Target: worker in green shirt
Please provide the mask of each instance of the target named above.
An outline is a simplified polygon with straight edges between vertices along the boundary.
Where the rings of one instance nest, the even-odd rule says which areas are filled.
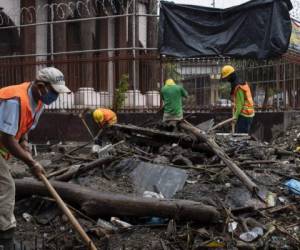
[[[233,105],[233,117],[236,122],[236,126],[235,133],[249,133],[252,121],[255,114],[254,109],[254,104],[250,88],[247,82],[240,80],[237,75],[234,68],[230,65],[227,65],[222,68],[221,75],[222,80],[230,81],[231,85],[231,92],[230,94],[232,99]]]
[[[161,96],[164,103],[163,110],[164,110],[163,121],[165,122],[169,122],[173,123],[183,119],[183,117],[182,98],[184,98],[188,96],[187,92],[181,85],[177,85],[174,81],[173,79],[167,79],[164,86],[161,90]]]

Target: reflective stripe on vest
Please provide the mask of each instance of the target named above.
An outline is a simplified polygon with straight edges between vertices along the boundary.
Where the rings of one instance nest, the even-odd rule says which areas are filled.
[[[250,88],[248,84],[248,83],[241,85],[237,85],[234,91],[233,96],[233,101],[235,105],[236,94],[239,89],[243,90],[244,96],[245,101],[241,111],[241,114],[248,117],[252,117],[254,114],[254,104]]]
[[[104,117],[103,122],[100,124],[103,125],[106,123],[108,123],[110,125],[115,124],[117,122],[117,118],[116,113],[109,109],[99,108],[96,110],[99,110],[103,113]]]
[[[8,160],[10,156],[10,155],[7,149],[3,147],[1,148],[0,149],[0,155],[6,160]]]
[[[19,142],[20,137],[23,135],[27,133],[32,126],[34,121],[35,117],[32,117],[32,113],[30,103],[30,99],[28,94],[28,90],[30,86],[30,82],[26,82],[21,84],[8,86],[0,89],[0,101],[3,100],[14,99],[18,100],[20,105],[19,120],[19,124],[17,133],[15,137]],[[8,154],[8,150],[2,145],[0,143],[0,153],[5,159],[9,158]],[[42,107],[42,103],[40,100],[34,113],[38,113]]]

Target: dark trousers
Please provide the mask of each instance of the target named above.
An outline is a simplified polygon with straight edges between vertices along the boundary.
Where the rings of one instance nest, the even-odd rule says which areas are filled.
[[[249,133],[249,129],[250,130],[253,118],[251,117],[245,117],[240,115],[238,118],[236,125],[236,127],[235,132],[238,133]]]

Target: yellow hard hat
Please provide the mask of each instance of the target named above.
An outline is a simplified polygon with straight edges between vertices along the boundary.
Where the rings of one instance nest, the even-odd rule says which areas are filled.
[[[103,122],[104,119],[104,115],[102,111],[98,109],[96,109],[93,113],[93,118],[96,123]]]
[[[166,80],[165,83],[167,85],[175,85],[175,83],[173,79],[170,78]]]
[[[221,73],[221,78],[223,79],[227,77],[234,72],[235,72],[235,69],[230,65],[226,65],[222,68]]]

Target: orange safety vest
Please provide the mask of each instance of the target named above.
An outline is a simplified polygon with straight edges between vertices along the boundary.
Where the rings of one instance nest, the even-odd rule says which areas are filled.
[[[99,108],[96,110],[100,110],[103,114],[104,115],[104,119],[101,123],[100,125],[105,125],[103,124],[108,123],[110,125],[115,124],[117,122],[117,118],[116,113],[109,109]]]
[[[30,103],[30,99],[28,94],[28,90],[30,86],[30,82],[26,82],[21,84],[8,86],[0,89],[0,101],[3,100],[15,99],[19,101],[20,105],[19,120],[19,124],[17,133],[14,137],[18,140],[20,139],[22,135],[26,134],[32,126],[34,121],[35,117],[32,116],[32,113]],[[0,144],[0,153],[5,159],[9,159],[9,154],[7,150],[4,146]],[[39,101],[36,109],[35,112],[36,114],[41,109],[43,105],[41,101]]]
[[[243,115],[247,117],[253,117],[254,115],[254,104],[250,88],[247,82],[246,83],[246,84],[241,85],[237,85],[234,90],[234,92],[232,98],[233,98],[234,110],[235,112],[235,100],[237,91],[240,89],[243,91],[245,100],[244,104],[241,111],[241,115]]]

